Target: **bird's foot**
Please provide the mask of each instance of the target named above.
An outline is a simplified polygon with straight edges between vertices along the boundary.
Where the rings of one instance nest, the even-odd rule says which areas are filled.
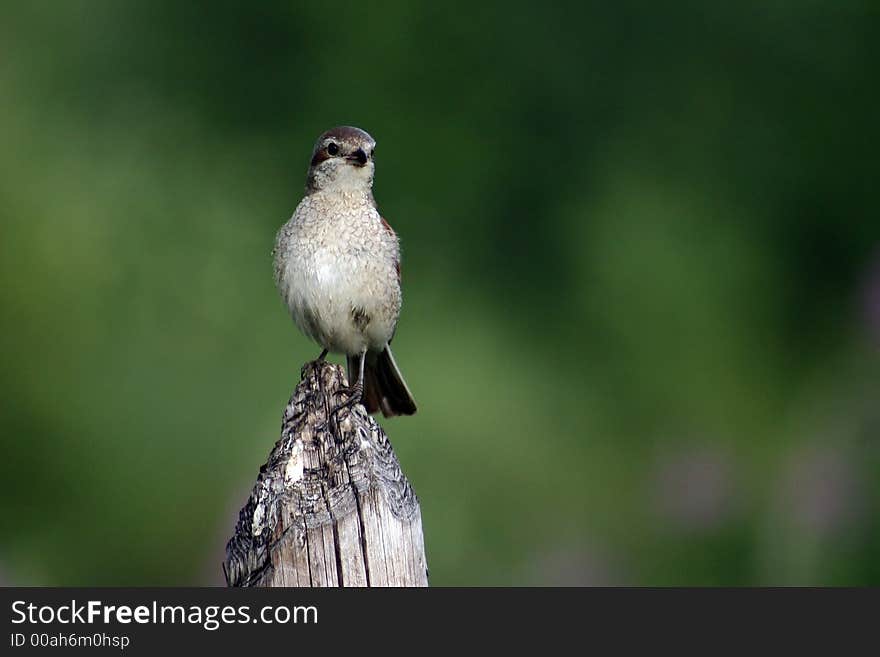
[[[351,412],[352,409],[362,401],[363,393],[363,384],[357,384],[348,388],[341,390],[346,396],[345,400],[330,409],[325,427],[329,429],[334,434],[338,435],[339,431],[339,413],[347,409]]]
[[[335,407],[331,412],[334,416],[344,409],[350,409],[358,404],[362,402],[364,387],[363,383],[359,382],[349,388],[345,389],[346,399]]]

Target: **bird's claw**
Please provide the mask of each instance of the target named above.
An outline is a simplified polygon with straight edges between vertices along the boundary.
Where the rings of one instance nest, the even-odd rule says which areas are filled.
[[[363,394],[363,384],[356,384],[345,390],[347,398],[335,407],[330,413],[334,416],[344,409],[350,409],[362,402]]]
[[[355,406],[361,403],[363,395],[363,385],[356,385],[343,390],[347,397],[346,399],[331,409],[330,410],[327,419],[327,426],[331,429],[331,433],[338,434],[339,422],[338,414],[344,410],[348,409],[350,411]]]

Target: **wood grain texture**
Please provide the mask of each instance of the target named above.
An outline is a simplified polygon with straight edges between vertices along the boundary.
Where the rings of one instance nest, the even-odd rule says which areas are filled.
[[[240,513],[233,537],[229,540],[223,568],[228,586],[299,586],[304,587],[351,586],[427,586],[428,580],[419,503],[398,462],[386,434],[360,404],[331,413],[346,400],[346,383],[341,366],[316,360],[303,366],[302,377],[283,414],[281,436],[261,470],[249,500]]]

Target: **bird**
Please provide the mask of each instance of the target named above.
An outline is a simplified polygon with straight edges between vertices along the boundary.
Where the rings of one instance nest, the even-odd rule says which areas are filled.
[[[322,362],[329,352],[346,355],[350,397],[348,403],[362,403],[370,415],[380,411],[386,417],[415,414],[417,406],[392,353],[390,344],[395,334],[402,304],[399,237],[379,212],[372,190],[375,169],[374,154],[376,142],[365,130],[351,126],[339,126],[322,133],[314,145],[307,176],[305,194],[290,218],[277,232],[273,254],[275,284],[298,329],[324,349],[317,359]]]

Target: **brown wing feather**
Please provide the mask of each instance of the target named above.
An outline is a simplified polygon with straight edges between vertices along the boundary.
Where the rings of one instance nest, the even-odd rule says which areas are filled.
[[[385,218],[380,216],[380,219],[383,226],[390,234],[396,238],[396,233],[390,225],[385,219]],[[399,283],[401,280],[401,268],[399,259],[395,264],[398,281]]]

